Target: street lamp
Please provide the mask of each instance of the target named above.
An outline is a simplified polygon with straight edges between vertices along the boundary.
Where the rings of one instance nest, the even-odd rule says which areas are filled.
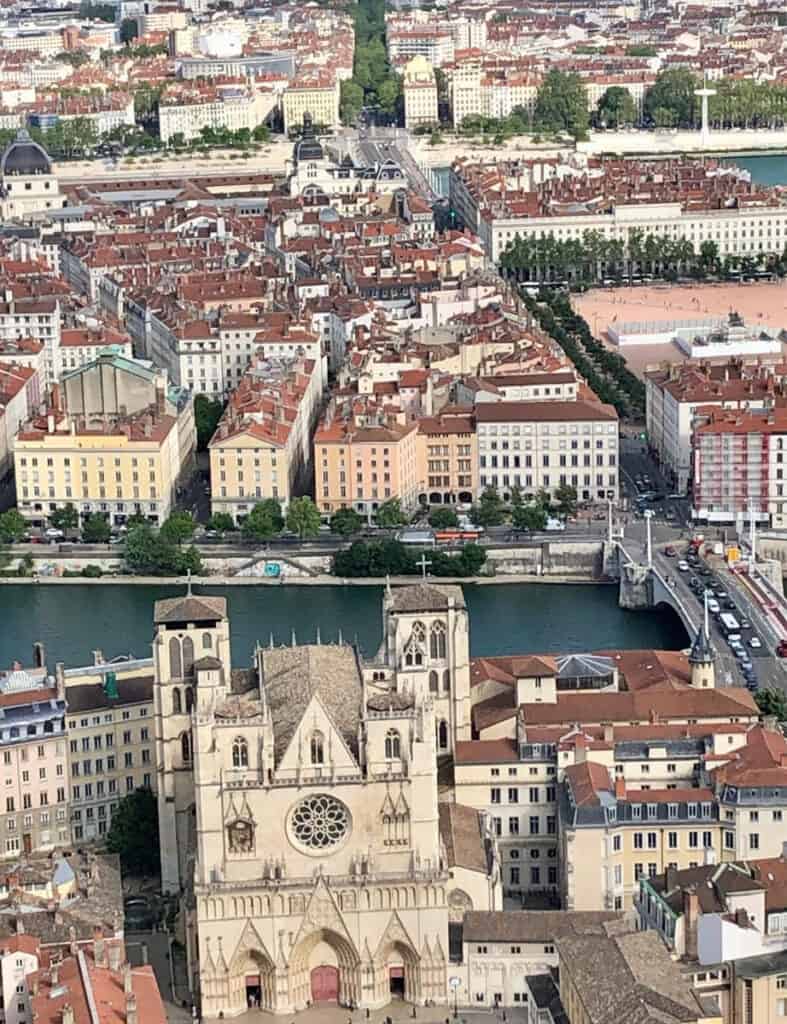
[[[458,1019],[458,990],[461,984],[461,979],[453,975],[449,980],[449,986],[453,992],[454,1000],[453,1015],[454,1019]]]
[[[654,510],[648,509],[643,512],[646,523],[647,553],[647,562],[648,568],[652,568],[652,548],[651,525],[651,520],[654,514]]]

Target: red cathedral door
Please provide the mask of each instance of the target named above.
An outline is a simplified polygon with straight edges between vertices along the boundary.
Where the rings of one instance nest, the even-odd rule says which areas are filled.
[[[337,1003],[339,994],[339,972],[337,967],[324,965],[314,968],[311,972],[311,983],[312,1001],[316,1003],[321,1002]]]

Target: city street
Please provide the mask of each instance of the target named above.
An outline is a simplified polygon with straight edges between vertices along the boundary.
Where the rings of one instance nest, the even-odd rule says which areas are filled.
[[[170,969],[168,935],[164,932],[127,932],[125,940],[129,963],[133,966],[149,963],[153,968],[165,1008],[169,1024],[187,1024],[192,1021],[190,998],[187,987],[184,960],[178,954],[177,947],[174,965],[174,972],[177,992],[173,993],[172,984],[172,973]]]

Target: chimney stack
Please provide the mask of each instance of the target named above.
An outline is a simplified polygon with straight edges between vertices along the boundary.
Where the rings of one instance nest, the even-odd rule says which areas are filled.
[[[63,1005],[62,1016],[62,1024],[75,1024],[75,1019],[73,1007],[69,1004]]]
[[[683,897],[684,930],[685,940],[685,955],[690,960],[698,960],[698,928],[699,904],[697,892],[695,887],[690,887],[684,890]]]
[[[119,972],[121,967],[123,950],[120,941],[114,941],[108,945],[108,959],[110,971]]]
[[[124,992],[127,997],[133,994],[132,975],[130,964],[126,963],[123,966],[123,972]]]
[[[106,944],[103,935],[103,929],[99,926],[94,927],[94,940],[93,944],[94,962],[97,967],[107,967],[106,950]]]
[[[133,993],[126,998],[126,1024],[138,1024],[137,1003],[136,997]]]
[[[616,777],[615,782],[615,795],[616,799],[624,799],[626,795],[626,783],[624,777]]]

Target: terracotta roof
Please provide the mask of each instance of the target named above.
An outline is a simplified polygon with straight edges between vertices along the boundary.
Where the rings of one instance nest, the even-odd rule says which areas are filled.
[[[473,808],[459,804],[440,803],[438,807],[440,835],[444,843],[449,867],[456,867],[486,873],[488,865],[482,819],[482,813]]]
[[[196,622],[213,621],[226,618],[226,599],[219,597],[196,596],[188,594],[181,597],[169,598],[156,601],[154,608],[154,624],[164,624],[178,622]]]

